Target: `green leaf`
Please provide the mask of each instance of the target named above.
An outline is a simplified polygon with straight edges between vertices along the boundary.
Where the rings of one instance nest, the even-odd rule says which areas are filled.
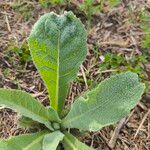
[[[21,116],[18,121],[19,123],[19,127],[24,128],[36,128],[40,127],[41,123],[40,125],[39,122],[37,122],[27,117],[23,116]]]
[[[51,130],[52,130],[50,121],[54,121],[58,122],[60,121],[57,114],[54,109],[47,109],[30,95],[27,93],[19,90],[5,89],[0,89],[0,105],[4,105],[12,109],[16,110],[26,117],[31,118],[31,119],[41,123],[43,124]]]
[[[86,56],[87,52],[86,41],[86,33],[84,28],[82,24],[79,19],[77,19],[75,15],[71,12],[65,12],[65,14],[59,16],[54,13],[50,13],[46,14],[40,18],[38,22],[35,24],[28,40],[29,45],[32,57],[33,60],[41,76],[44,81],[49,93],[50,98],[51,106],[60,113],[64,104],[65,99],[68,91],[69,82],[75,79],[77,73],[80,65]]]
[[[56,150],[57,146],[58,146],[59,142],[63,140],[64,134],[59,131],[54,131],[56,132],[53,132],[44,136],[43,143],[43,149],[46,150]]]
[[[0,140],[0,150],[41,150],[42,146],[42,142],[44,137],[44,135],[48,133],[47,131],[42,131],[40,132],[31,134],[27,134],[11,137],[10,139],[4,140]]]
[[[97,131],[98,130],[105,126],[115,123],[128,114],[131,109],[137,104],[140,99],[142,94],[143,94],[145,86],[141,83],[138,81],[138,77],[136,73],[126,72],[128,73],[124,73],[113,76],[109,79],[107,79],[101,82],[98,86],[98,87],[91,91],[86,93],[87,94],[83,97],[79,97],[74,103],[70,111],[66,117],[62,120],[62,126],[66,128],[77,128],[81,130]]]
[[[83,143],[81,142],[76,138],[72,135],[66,132],[64,137],[63,144],[65,148],[65,150],[94,150]]]

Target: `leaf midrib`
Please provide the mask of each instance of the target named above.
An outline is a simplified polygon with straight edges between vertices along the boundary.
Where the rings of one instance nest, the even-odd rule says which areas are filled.
[[[74,149],[72,150],[78,150],[76,146],[74,145],[76,144],[72,144],[74,143],[70,140],[69,139],[66,135],[65,138],[65,139],[68,144]]]
[[[27,150],[32,146],[37,143],[41,140],[44,134],[44,133],[35,140],[25,147],[24,146],[23,150]]]
[[[54,107],[58,113],[59,109],[58,111],[58,105],[59,91],[59,69],[60,65],[59,67],[60,61],[59,63],[60,59],[59,56],[60,58],[60,28],[59,30],[59,36],[57,46],[58,53],[57,60],[57,80],[56,84],[57,82],[56,89],[56,102]]]

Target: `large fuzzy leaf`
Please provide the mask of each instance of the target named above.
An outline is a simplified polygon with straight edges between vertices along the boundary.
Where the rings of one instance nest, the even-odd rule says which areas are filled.
[[[77,128],[81,130],[85,130],[94,131],[98,130],[107,125],[109,125],[115,123],[123,117],[127,115],[131,109],[135,106],[140,99],[142,94],[143,94],[145,86],[141,83],[138,80],[138,76],[134,73],[129,72],[117,75],[105,80],[98,85],[98,87],[93,90],[86,93],[84,97],[79,97],[74,103],[68,115],[63,119],[62,124],[64,127],[69,128]]]
[[[50,121],[54,121],[59,122],[60,120],[57,114],[54,109],[47,109],[30,95],[27,93],[19,90],[1,89],[0,90],[0,105],[5,105],[5,106],[18,111],[19,112],[23,115],[36,121],[46,125],[48,128],[52,130],[51,128]]]
[[[45,134],[49,133],[45,131],[40,132],[31,134],[27,134],[11,137],[10,139],[4,140],[0,140],[0,150],[41,150],[42,148],[42,142]]]
[[[63,140],[64,134],[59,131],[54,131],[56,132],[53,132],[44,136],[43,143],[43,150],[56,150],[57,146],[58,146],[59,142]]]
[[[81,63],[84,59],[86,55],[87,51],[86,44],[86,35],[85,30],[81,22],[75,16],[72,12],[67,12],[63,15],[57,15],[54,13],[50,13],[46,14],[40,18],[34,26],[29,38],[28,41],[32,57],[35,64],[41,76],[44,81],[49,93],[50,97],[51,106],[60,113],[62,110],[68,89],[69,82],[75,78],[79,67]]]
[[[65,150],[94,150],[83,143],[78,140],[77,138],[70,134],[66,132],[64,137],[63,144],[65,148]]]

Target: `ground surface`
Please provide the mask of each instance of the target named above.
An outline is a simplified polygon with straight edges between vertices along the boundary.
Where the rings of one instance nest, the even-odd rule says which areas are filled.
[[[146,150],[150,149],[150,117],[149,119],[150,97],[149,89],[150,81],[150,45],[143,46],[142,47],[145,35],[150,34],[143,30],[141,26],[141,14],[146,11],[150,12],[150,1],[146,0],[124,0],[115,7],[110,7],[107,2],[103,7],[90,17],[89,11],[84,11],[78,8],[83,1],[79,1],[75,0],[69,5],[64,4],[60,5],[51,5],[47,7],[44,7],[34,0],[30,1],[26,0],[22,1],[12,0],[0,0],[0,87],[18,89],[22,89],[30,93],[46,106],[48,104],[48,100],[46,91],[42,81],[31,60],[26,40],[30,32],[32,26],[41,15],[47,12],[53,11],[60,13],[66,10],[72,10],[82,21],[85,25],[88,31],[88,55],[85,61],[82,65],[77,77],[75,81],[71,84],[66,104],[70,104],[75,97],[88,89],[89,89],[97,84],[105,78],[111,75],[123,71],[130,70],[139,74],[142,81],[146,84],[147,88],[142,100],[139,103],[131,112],[128,117],[121,120],[121,122],[114,126],[107,127],[95,133],[88,133],[80,139],[87,144],[95,148],[107,150],[111,149],[120,150]],[[17,135],[28,131],[26,129],[22,129],[17,126],[18,115],[10,109],[0,107],[0,138],[7,138],[12,135]],[[100,1],[97,0],[93,5],[94,10]],[[119,131],[120,131],[118,135],[112,136]],[[146,22],[150,26],[150,20]]]

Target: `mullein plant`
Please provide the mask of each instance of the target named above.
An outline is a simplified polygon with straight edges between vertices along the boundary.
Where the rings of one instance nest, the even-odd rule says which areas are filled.
[[[28,39],[28,43],[33,61],[47,89],[50,102],[50,107],[46,108],[30,95],[24,91],[9,89],[0,89],[0,104],[19,112],[22,116],[19,123],[29,128],[38,128],[37,132],[34,132],[17,136],[10,137],[9,139],[0,139],[0,150],[55,150],[62,147],[67,150],[89,150],[94,148],[88,146],[81,142],[70,132],[77,129],[80,131],[97,131],[104,127],[115,123],[127,115],[130,111],[138,102],[140,100],[145,88],[144,84],[139,82],[137,74],[130,72],[123,73],[116,75],[104,80],[93,89],[88,91],[83,95],[76,98],[73,104],[66,110],[63,109],[69,86],[69,83],[74,80],[78,71],[79,67],[85,58],[87,53],[86,36],[86,31],[80,20],[71,12],[66,12],[60,16],[54,13],[48,13],[42,16],[35,24]]]

